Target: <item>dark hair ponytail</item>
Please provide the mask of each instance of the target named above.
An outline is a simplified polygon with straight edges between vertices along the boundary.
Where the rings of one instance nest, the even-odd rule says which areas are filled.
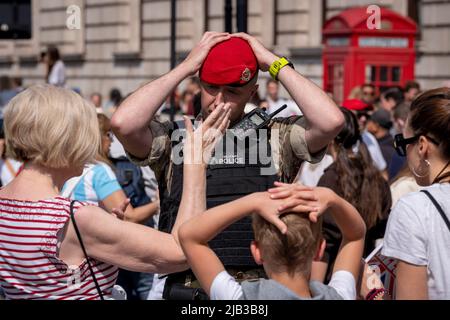
[[[386,183],[380,172],[374,165],[370,155],[366,146],[362,141],[357,118],[351,111],[341,108],[345,118],[345,126],[334,140],[334,144],[337,152],[336,165],[336,171],[339,178],[339,187],[342,193],[343,198],[350,202],[358,210],[365,222],[368,229],[374,226],[378,220],[385,218],[386,213],[382,205],[384,196],[382,192]]]

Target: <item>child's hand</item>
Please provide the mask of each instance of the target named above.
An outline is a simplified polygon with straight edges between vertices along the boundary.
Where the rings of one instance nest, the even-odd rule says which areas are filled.
[[[118,207],[120,208],[113,208],[112,210],[112,214],[121,220],[125,220],[125,213],[126,209],[130,203],[130,199],[128,198],[123,201],[123,203]]]
[[[189,118],[184,117],[184,119],[186,130],[186,137],[184,141],[183,151],[184,163],[187,164],[202,164],[207,165],[214,147],[217,142],[222,137],[230,122],[229,118],[231,109],[229,108],[229,104],[221,103],[214,110],[202,123],[195,131]]]
[[[305,212],[305,207],[313,208],[309,214],[309,217],[312,222],[317,222],[317,219],[330,207],[335,195],[333,191],[327,188],[317,187],[313,188],[297,184],[288,184],[277,182],[275,182],[276,188],[268,189],[272,199],[284,199],[283,203],[279,208],[280,213],[289,212]]]
[[[282,234],[285,234],[287,230],[287,226],[280,218],[281,215],[287,211],[291,211],[289,210],[283,211],[279,210],[282,206],[285,200],[281,199],[272,199],[270,193],[266,192],[263,192],[256,194],[255,205],[256,209],[256,213],[258,214],[266,220],[274,225],[279,229]],[[309,213],[315,210],[313,207],[305,205],[297,205],[296,210],[292,210],[293,212],[300,213]]]

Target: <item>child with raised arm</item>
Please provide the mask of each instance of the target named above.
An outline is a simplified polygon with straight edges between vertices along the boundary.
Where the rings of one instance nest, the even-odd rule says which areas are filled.
[[[356,280],[359,275],[361,258],[364,246],[365,228],[364,222],[355,208],[328,188],[309,188],[296,184],[288,184],[276,183],[276,187],[266,192],[254,193],[229,203],[212,208],[188,221],[180,227],[179,235],[182,248],[195,275],[203,288],[212,300],[299,300],[306,299],[321,300],[342,299],[351,300],[356,299]],[[257,264],[262,264],[269,279],[239,282],[226,272],[223,265],[216,255],[208,246],[208,242],[229,225],[250,214],[253,214],[253,226],[255,238],[251,245],[251,251]],[[315,281],[310,281],[310,276],[312,261],[321,257],[326,243],[321,239],[321,216],[326,210],[332,214],[343,235],[341,246],[334,266],[333,275],[328,285]],[[190,209],[181,203],[180,211]],[[205,178],[197,177],[200,181]]]

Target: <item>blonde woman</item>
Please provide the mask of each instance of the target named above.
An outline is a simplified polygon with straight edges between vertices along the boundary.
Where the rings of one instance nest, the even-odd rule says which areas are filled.
[[[116,280],[118,267],[134,271],[165,273],[187,270],[186,260],[178,244],[178,226],[198,212],[187,212],[178,216],[171,234],[165,233],[140,225],[122,221],[98,207],[77,203],[71,211],[71,200],[59,196],[60,190],[66,180],[81,174],[85,165],[93,161],[101,140],[95,109],[92,105],[75,93],[65,89],[46,85],[32,86],[12,99],[5,110],[5,126],[6,144],[13,157],[26,163],[24,168],[14,180],[0,191],[0,284],[8,299],[98,299],[109,298]],[[211,127],[223,131],[228,123],[229,113],[223,111],[223,107],[218,109],[194,132],[188,130],[188,136],[197,135]],[[195,185],[187,183],[186,187],[195,190]],[[213,144],[216,140],[210,139],[203,144]],[[77,234],[77,229],[81,236],[84,248]],[[74,212],[72,220],[70,212]],[[192,147],[189,141],[187,147]]]

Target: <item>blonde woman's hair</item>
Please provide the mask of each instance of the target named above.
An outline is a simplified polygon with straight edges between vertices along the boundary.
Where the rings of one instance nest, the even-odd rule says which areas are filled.
[[[94,161],[101,140],[95,108],[92,104],[73,91],[48,85],[36,85],[27,89],[16,96],[9,102],[4,111],[5,137],[8,155],[15,159],[25,162],[29,161],[50,168],[64,168],[76,166],[81,166]]]

